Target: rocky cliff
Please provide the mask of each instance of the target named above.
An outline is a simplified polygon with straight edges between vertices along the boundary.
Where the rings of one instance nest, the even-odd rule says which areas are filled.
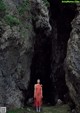
[[[69,93],[75,106],[77,112],[79,113],[80,108],[80,104],[79,100],[80,96],[79,85],[80,87],[79,72],[79,65],[80,65],[79,61],[80,55],[79,56],[80,51],[79,50],[80,22],[80,6],[75,4],[70,5],[72,4],[64,5],[66,4],[61,4],[59,0],[29,0],[0,0],[0,106],[7,106],[7,107],[12,109],[16,107],[18,108],[26,106],[29,99],[33,98],[33,89],[37,79],[40,78],[43,85],[43,89],[44,101],[46,103],[56,104],[57,100],[60,99],[64,102],[66,102],[66,98],[70,97],[69,96],[68,93]],[[75,18],[76,12],[76,8],[78,12],[76,17]],[[72,21],[72,25],[71,27],[71,23]]]
[[[11,109],[17,107],[17,108],[22,107],[24,106],[26,102],[25,103],[28,93],[28,88],[30,80],[30,75],[31,71],[30,68],[31,66],[34,49],[35,40],[35,36],[34,25],[36,28],[37,29],[42,29],[43,32],[46,32],[47,29],[47,35],[50,33],[51,27],[49,23],[49,17],[47,8],[42,1],[36,0],[37,1],[31,0],[32,1],[24,0],[16,0],[18,1],[12,0],[1,0],[0,3],[0,106],[6,106]],[[35,25],[33,23],[34,20]]]
[[[32,23],[32,21],[30,17],[31,14],[29,12],[30,12],[30,9],[27,10],[22,7],[23,3],[23,1],[21,4],[16,4],[16,1],[12,0],[0,0],[2,7],[0,5],[1,10],[0,13],[0,99],[0,106],[6,106],[10,108],[12,108],[24,106],[24,102],[25,96],[24,98],[23,93],[26,89],[27,90],[30,78],[30,68],[32,56],[34,48],[33,44],[34,44],[33,40],[34,34]],[[24,9],[24,12],[20,12],[23,10]],[[29,13],[29,14],[27,17],[28,12]],[[16,6],[18,5],[18,7]],[[25,14],[26,12],[26,16]],[[27,6],[27,3],[26,4]]]
[[[76,17],[73,19],[72,24],[72,30],[70,34],[70,38],[68,42],[67,54],[66,59],[66,82],[69,89],[69,92],[72,99],[75,104],[76,110],[77,113],[80,113],[80,6],[78,3],[77,8],[78,12]]]

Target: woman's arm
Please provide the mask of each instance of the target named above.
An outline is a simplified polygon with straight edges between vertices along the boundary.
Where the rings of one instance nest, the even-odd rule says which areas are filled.
[[[34,85],[34,98],[36,98],[36,85]]]
[[[41,87],[41,98],[43,98],[43,93],[42,84]]]

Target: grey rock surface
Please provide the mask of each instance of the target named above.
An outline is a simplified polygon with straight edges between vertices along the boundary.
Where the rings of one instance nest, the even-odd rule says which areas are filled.
[[[51,27],[49,23],[49,17],[47,8],[45,6],[42,1],[36,0],[38,1],[33,0],[33,5],[32,3],[31,8],[29,5],[29,9],[24,11],[21,15],[19,12],[19,8],[24,8],[20,5],[23,3],[23,0],[3,0],[4,4],[6,5],[6,9],[5,14],[3,18],[0,18],[0,106],[5,106],[11,109],[23,107],[24,105],[25,98],[27,98],[27,90],[29,85],[30,79],[30,72],[31,72],[30,68],[31,66],[34,49],[34,45],[35,41],[34,37],[35,35],[33,28],[32,20],[32,16],[33,16],[35,20],[35,24],[36,28],[44,29],[45,32],[47,28],[47,33],[50,33],[51,29]],[[21,22],[17,25],[10,23],[17,20],[18,19]],[[4,18],[8,14],[7,23]],[[16,20],[14,20],[14,15],[16,19]],[[34,9],[34,14],[32,12]],[[38,15],[38,10],[40,11]],[[35,13],[36,15],[35,17],[34,15]],[[25,94],[26,96],[26,97],[24,96]],[[25,92],[26,94],[23,93]]]
[[[27,21],[27,16],[25,21],[24,17],[23,19],[22,19],[15,4],[15,1],[11,0],[4,0],[3,2],[5,3],[6,7],[6,12],[4,16],[5,17],[7,14],[7,12],[12,19],[12,15],[16,16],[16,18],[20,20],[20,24],[19,25],[15,25],[15,24],[12,26],[6,22],[4,18],[2,18],[0,20],[0,106],[5,106],[9,108],[10,109],[19,108],[24,106],[24,102],[25,98],[23,94],[24,89],[25,90],[27,91],[30,79],[30,70],[31,62],[33,54],[34,46],[34,33],[32,25],[32,22],[30,18]],[[26,26],[29,26],[30,24],[31,28],[26,28]],[[10,21],[9,19],[8,21]],[[27,11],[26,12],[27,14]]]
[[[68,42],[67,54],[66,59],[66,83],[69,89],[70,95],[72,99],[75,104],[76,109],[77,113],[80,113],[80,7],[78,4],[77,8],[78,12],[77,16],[73,19],[72,24],[72,30],[70,36],[70,38]]]
[[[35,24],[35,28],[38,29],[42,30],[47,36],[49,36],[51,32],[51,28],[52,30],[49,20],[49,12],[47,8],[43,2],[42,0],[30,0],[31,4],[31,8],[32,10],[31,11],[33,15],[33,20]]]

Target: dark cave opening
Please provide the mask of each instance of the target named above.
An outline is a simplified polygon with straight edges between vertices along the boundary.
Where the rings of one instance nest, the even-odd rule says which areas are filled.
[[[52,44],[51,37],[46,37],[44,33],[41,32],[43,31],[38,30],[40,31],[36,33],[35,42],[34,49],[34,53],[32,61],[31,70],[31,81],[30,79],[31,89],[32,89],[31,92],[31,96],[33,96],[34,84],[36,84],[37,79],[39,78],[41,81],[41,83],[43,87],[43,92],[44,102],[46,103],[50,103],[52,85],[52,81],[50,77],[51,71],[51,56]]]
[[[36,35],[35,40],[34,49],[34,53],[32,61],[31,70],[30,80],[29,93],[29,98],[32,97],[33,97],[34,87],[34,85],[39,77],[40,81],[41,79],[41,83],[43,86],[43,91],[44,103],[49,103],[54,105],[57,101],[58,98],[65,102],[66,101],[68,97],[66,97],[68,93],[68,89],[66,85],[65,79],[64,62],[66,56],[67,48],[67,43],[69,39],[71,30],[71,22],[75,16],[76,14],[76,5],[67,5],[55,2],[49,1],[50,2],[50,6],[49,10],[50,14],[50,23],[52,27],[52,31],[50,36],[48,38],[43,32],[43,30],[39,29],[35,30]]]
[[[68,89],[66,85],[65,76],[65,71],[64,62],[66,57],[67,49],[67,44],[70,37],[70,33],[72,29],[71,27],[71,23],[74,18],[75,18],[76,14],[76,5],[74,4],[63,4],[59,2],[61,1],[56,0],[56,1],[54,0],[54,3],[52,0],[48,0],[50,3],[50,21],[52,28],[52,36],[51,34],[52,40],[52,60],[51,67],[52,71],[51,76],[53,80],[53,84],[55,88],[55,92],[56,92],[54,99],[55,97],[55,102],[58,98],[60,99],[65,102],[66,102],[67,98],[69,98],[68,95],[69,97],[68,93]]]

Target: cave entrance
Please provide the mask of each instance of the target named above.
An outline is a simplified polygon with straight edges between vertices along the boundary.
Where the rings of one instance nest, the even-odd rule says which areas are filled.
[[[75,17],[76,11],[75,12],[76,6],[68,5],[69,6],[58,4],[57,5],[52,2],[50,8],[50,22],[52,27],[52,31],[51,36],[47,37],[44,32],[44,30],[39,29],[35,29],[36,34],[34,48],[34,53],[32,61],[31,70],[30,80],[29,95],[31,97],[33,97],[34,87],[35,82],[36,84],[37,79],[40,79],[43,86],[43,90],[44,102],[46,103],[55,104],[56,100],[59,98],[64,101],[65,101],[64,95],[68,93],[68,91],[65,80],[64,62],[65,56],[66,58],[67,47],[67,43],[69,39],[71,30],[71,22],[74,17]],[[56,9],[57,7],[57,11]]]
[[[56,96],[57,100],[58,98],[62,100],[63,102],[67,102],[68,94],[68,89],[66,85],[65,76],[65,72],[64,61],[66,57],[67,49],[67,44],[70,37],[71,29],[72,31],[71,23],[74,18],[75,18],[76,14],[76,4],[63,4],[59,2],[61,1],[57,0],[54,0],[54,3],[52,0],[48,0],[50,3],[50,21],[52,28],[52,37],[51,35],[52,39],[52,63],[51,61],[52,68],[51,66],[52,70],[52,74],[51,72],[52,78],[55,80],[53,80],[56,92]]]
[[[35,38],[34,53],[32,61],[31,70],[31,76],[30,85],[32,90],[30,90],[31,94],[31,96],[33,96],[33,92],[34,84],[36,83],[37,79],[40,79],[41,81],[41,83],[43,87],[43,92],[44,102],[47,103],[51,103],[52,97],[51,99],[52,95],[52,81],[50,77],[51,71],[51,56],[52,42],[50,37],[46,37],[44,33],[40,32],[40,29]]]

